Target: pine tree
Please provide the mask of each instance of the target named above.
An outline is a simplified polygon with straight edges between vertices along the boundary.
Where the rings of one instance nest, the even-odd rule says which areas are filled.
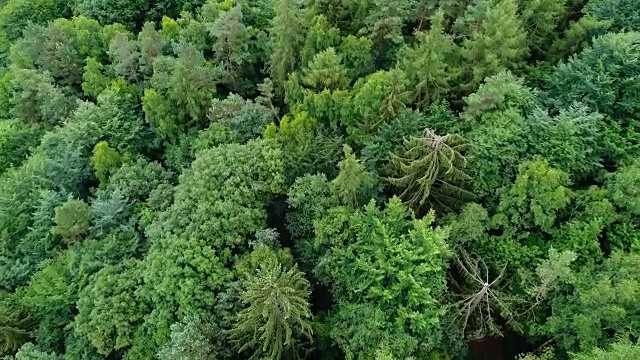
[[[338,165],[340,170],[339,174],[331,183],[330,188],[332,193],[339,199],[342,204],[354,207],[369,199],[365,199],[366,195],[371,195],[375,182],[372,174],[367,171],[364,166],[355,156],[351,147],[345,144],[343,149],[345,157]]]
[[[492,0],[477,0],[467,9],[467,14],[462,22],[467,22],[465,31],[471,35],[462,43],[462,54],[468,65],[466,72],[470,82],[465,86],[467,91],[476,87],[487,77],[506,69],[515,69],[519,68],[528,52],[527,43],[527,34],[518,16],[516,0],[501,0],[494,3]]]
[[[429,201],[448,208],[450,203],[457,201],[460,197],[471,196],[469,192],[463,189],[461,182],[472,179],[465,171],[468,160],[463,154],[470,144],[458,134],[450,134],[443,136],[437,135],[431,129],[426,129],[420,137],[411,137],[405,140],[404,149],[401,155],[392,154],[391,164],[396,170],[397,176],[387,179],[391,184],[402,189],[401,197],[414,207],[419,208]]]
[[[275,15],[272,21],[272,26],[269,33],[270,37],[271,56],[269,62],[270,76],[276,86],[279,93],[283,95],[285,81],[286,81],[289,73],[294,70],[297,61],[299,49],[303,41],[304,26],[301,11],[294,0],[276,0],[274,5]]]
[[[236,5],[231,9],[221,13],[216,21],[210,26],[209,31],[214,40],[213,47],[215,56],[215,60],[222,64],[223,82],[233,91],[238,91],[240,83],[242,79],[243,68],[250,59],[251,54],[248,51],[248,35],[246,26],[242,23],[243,15],[240,5]]]
[[[420,32],[416,34],[417,42],[412,48],[407,48],[399,54],[400,62],[400,67],[404,70],[412,84],[414,98],[417,105],[424,108],[432,103],[444,100],[451,89],[453,80],[460,74],[454,58],[458,48],[452,37],[444,32],[444,15],[443,11],[439,11],[431,18],[431,29],[425,33]]]
[[[278,360],[288,356],[297,359],[304,338],[311,341],[312,330],[310,320],[312,316],[308,299],[310,292],[310,283],[304,278],[304,274],[296,268],[285,269],[275,257],[261,264],[256,273],[244,282],[244,290],[241,297],[246,307],[238,315],[230,335],[237,345],[239,352],[253,351],[252,359],[261,359]]]

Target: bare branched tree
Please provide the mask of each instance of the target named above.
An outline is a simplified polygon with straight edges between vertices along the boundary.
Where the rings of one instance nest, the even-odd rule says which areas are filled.
[[[452,276],[452,282],[458,293],[454,295],[459,299],[452,305],[461,329],[468,338],[475,339],[481,338],[487,335],[502,336],[502,327],[496,319],[504,320],[508,323],[514,323],[512,305],[517,299],[510,298],[498,289],[507,268],[507,264],[504,265],[498,275],[492,278],[488,267],[481,258],[474,258],[462,250],[459,255],[455,254],[455,264],[460,273],[462,281],[457,281]]]
[[[470,339],[478,339],[487,336],[501,336],[505,325],[516,331],[520,330],[518,321],[530,316],[546,299],[549,293],[570,274],[570,264],[576,257],[575,253],[568,251],[560,252],[550,249],[548,258],[543,261],[536,269],[537,278],[531,282],[525,294],[518,296],[512,296],[500,290],[508,265],[507,261],[496,275],[491,276],[492,272],[483,259],[467,252],[459,248],[454,257],[454,265],[458,272],[457,276],[451,276],[451,281],[455,292],[452,307],[456,321],[462,332]]]

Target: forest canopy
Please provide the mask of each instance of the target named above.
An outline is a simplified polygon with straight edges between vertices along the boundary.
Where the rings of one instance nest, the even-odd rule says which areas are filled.
[[[640,0],[1,0],[0,5],[0,357],[4,360],[225,360],[238,359],[409,360],[504,359],[537,360],[640,360]]]

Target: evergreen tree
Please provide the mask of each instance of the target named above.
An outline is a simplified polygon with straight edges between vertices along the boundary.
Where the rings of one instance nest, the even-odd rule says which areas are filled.
[[[351,148],[345,144],[343,149],[345,158],[338,165],[340,171],[337,177],[331,183],[330,188],[332,193],[343,205],[355,207],[359,204],[365,203],[365,198],[375,194],[373,192],[375,184],[373,176],[365,168],[355,156]]]
[[[276,0],[274,3],[275,16],[272,21],[272,26],[269,31],[269,37],[271,53],[269,61],[269,69],[270,77],[273,81],[279,94],[283,95],[284,84],[288,77],[289,73],[293,71],[298,61],[298,52],[302,44],[304,39],[302,35],[305,28],[301,12],[295,0]],[[296,28],[296,32],[291,30]]]
[[[456,56],[459,51],[451,36],[444,32],[444,15],[443,11],[439,11],[431,18],[431,27],[427,33],[416,33],[417,43],[411,48],[407,48],[399,54],[400,66],[405,72],[412,85],[414,100],[419,106],[425,108],[429,105],[446,99],[459,72]]]
[[[461,87],[467,90],[471,90],[478,86],[485,78],[507,69],[514,70],[519,68],[523,65],[523,61],[528,52],[527,43],[527,34],[519,17],[516,0],[477,0],[467,9],[467,13],[462,21],[466,29],[465,39],[462,44],[461,53],[468,65],[466,72],[469,83]]]
[[[403,190],[401,195],[411,206],[418,208],[429,202],[448,208],[450,204],[460,200],[462,196],[470,196],[469,192],[465,190],[462,182],[472,178],[464,171],[468,161],[464,154],[469,147],[469,143],[463,138],[456,134],[441,136],[428,129],[419,137],[411,137],[405,140],[404,148],[401,154],[392,155],[392,163],[395,168],[396,176],[388,179],[391,184]]]
[[[295,358],[302,357],[304,341],[312,341],[311,313],[308,301],[310,293],[310,286],[303,273],[294,267],[287,269],[275,259],[267,259],[268,261],[261,263],[256,272],[243,282],[242,300],[245,308],[238,313],[236,321],[231,332],[231,337],[236,344],[239,352],[252,351],[251,359],[270,359]]]

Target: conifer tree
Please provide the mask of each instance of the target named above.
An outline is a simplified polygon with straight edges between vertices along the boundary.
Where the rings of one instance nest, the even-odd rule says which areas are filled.
[[[495,2],[491,0],[476,0],[468,9],[463,22],[468,22],[466,32],[468,36],[462,44],[462,54],[468,66],[466,70],[469,84],[461,86],[469,90],[475,88],[487,77],[506,69],[515,69],[520,68],[528,52],[527,43],[527,34],[517,13],[517,5],[516,0],[500,0]]]
[[[459,74],[458,66],[455,62],[455,56],[458,49],[451,36],[444,32],[444,15],[443,11],[439,11],[431,18],[431,27],[427,33],[420,32],[416,34],[417,42],[412,48],[407,48],[400,55],[400,66],[405,72],[412,85],[415,102],[421,107],[426,107],[432,103],[444,100],[451,89],[452,83]]]
[[[304,274],[295,267],[286,270],[274,256],[260,265],[256,273],[249,277],[243,284],[244,288],[241,298],[246,307],[237,316],[236,322],[231,331],[231,338],[237,344],[238,352],[253,351],[252,359],[261,359],[278,360],[284,358],[298,358],[305,338],[310,341],[313,333],[310,320],[312,316],[308,300],[310,293],[310,283],[304,278]]]
[[[272,21],[272,26],[269,33],[270,39],[271,56],[269,62],[270,77],[273,81],[279,93],[283,95],[284,85],[289,73],[293,71],[298,59],[298,52],[303,40],[303,32],[304,26],[301,11],[294,0],[276,0],[274,6],[275,16]]]
[[[340,171],[337,177],[331,183],[330,188],[332,193],[339,199],[342,204],[355,207],[357,205],[368,199],[364,199],[367,195],[371,195],[371,191],[375,183],[372,174],[367,171],[364,166],[355,156],[351,147],[345,144],[343,149],[345,158],[338,164]]]
[[[392,154],[391,164],[396,170],[396,176],[388,179],[391,184],[403,190],[401,197],[416,209],[430,201],[445,207],[465,196],[472,196],[469,192],[463,189],[462,182],[472,179],[465,171],[468,160],[463,153],[471,145],[459,135],[453,134],[442,136],[435,134],[431,129],[426,129],[420,137],[411,137],[405,140],[404,148],[401,154]]]

